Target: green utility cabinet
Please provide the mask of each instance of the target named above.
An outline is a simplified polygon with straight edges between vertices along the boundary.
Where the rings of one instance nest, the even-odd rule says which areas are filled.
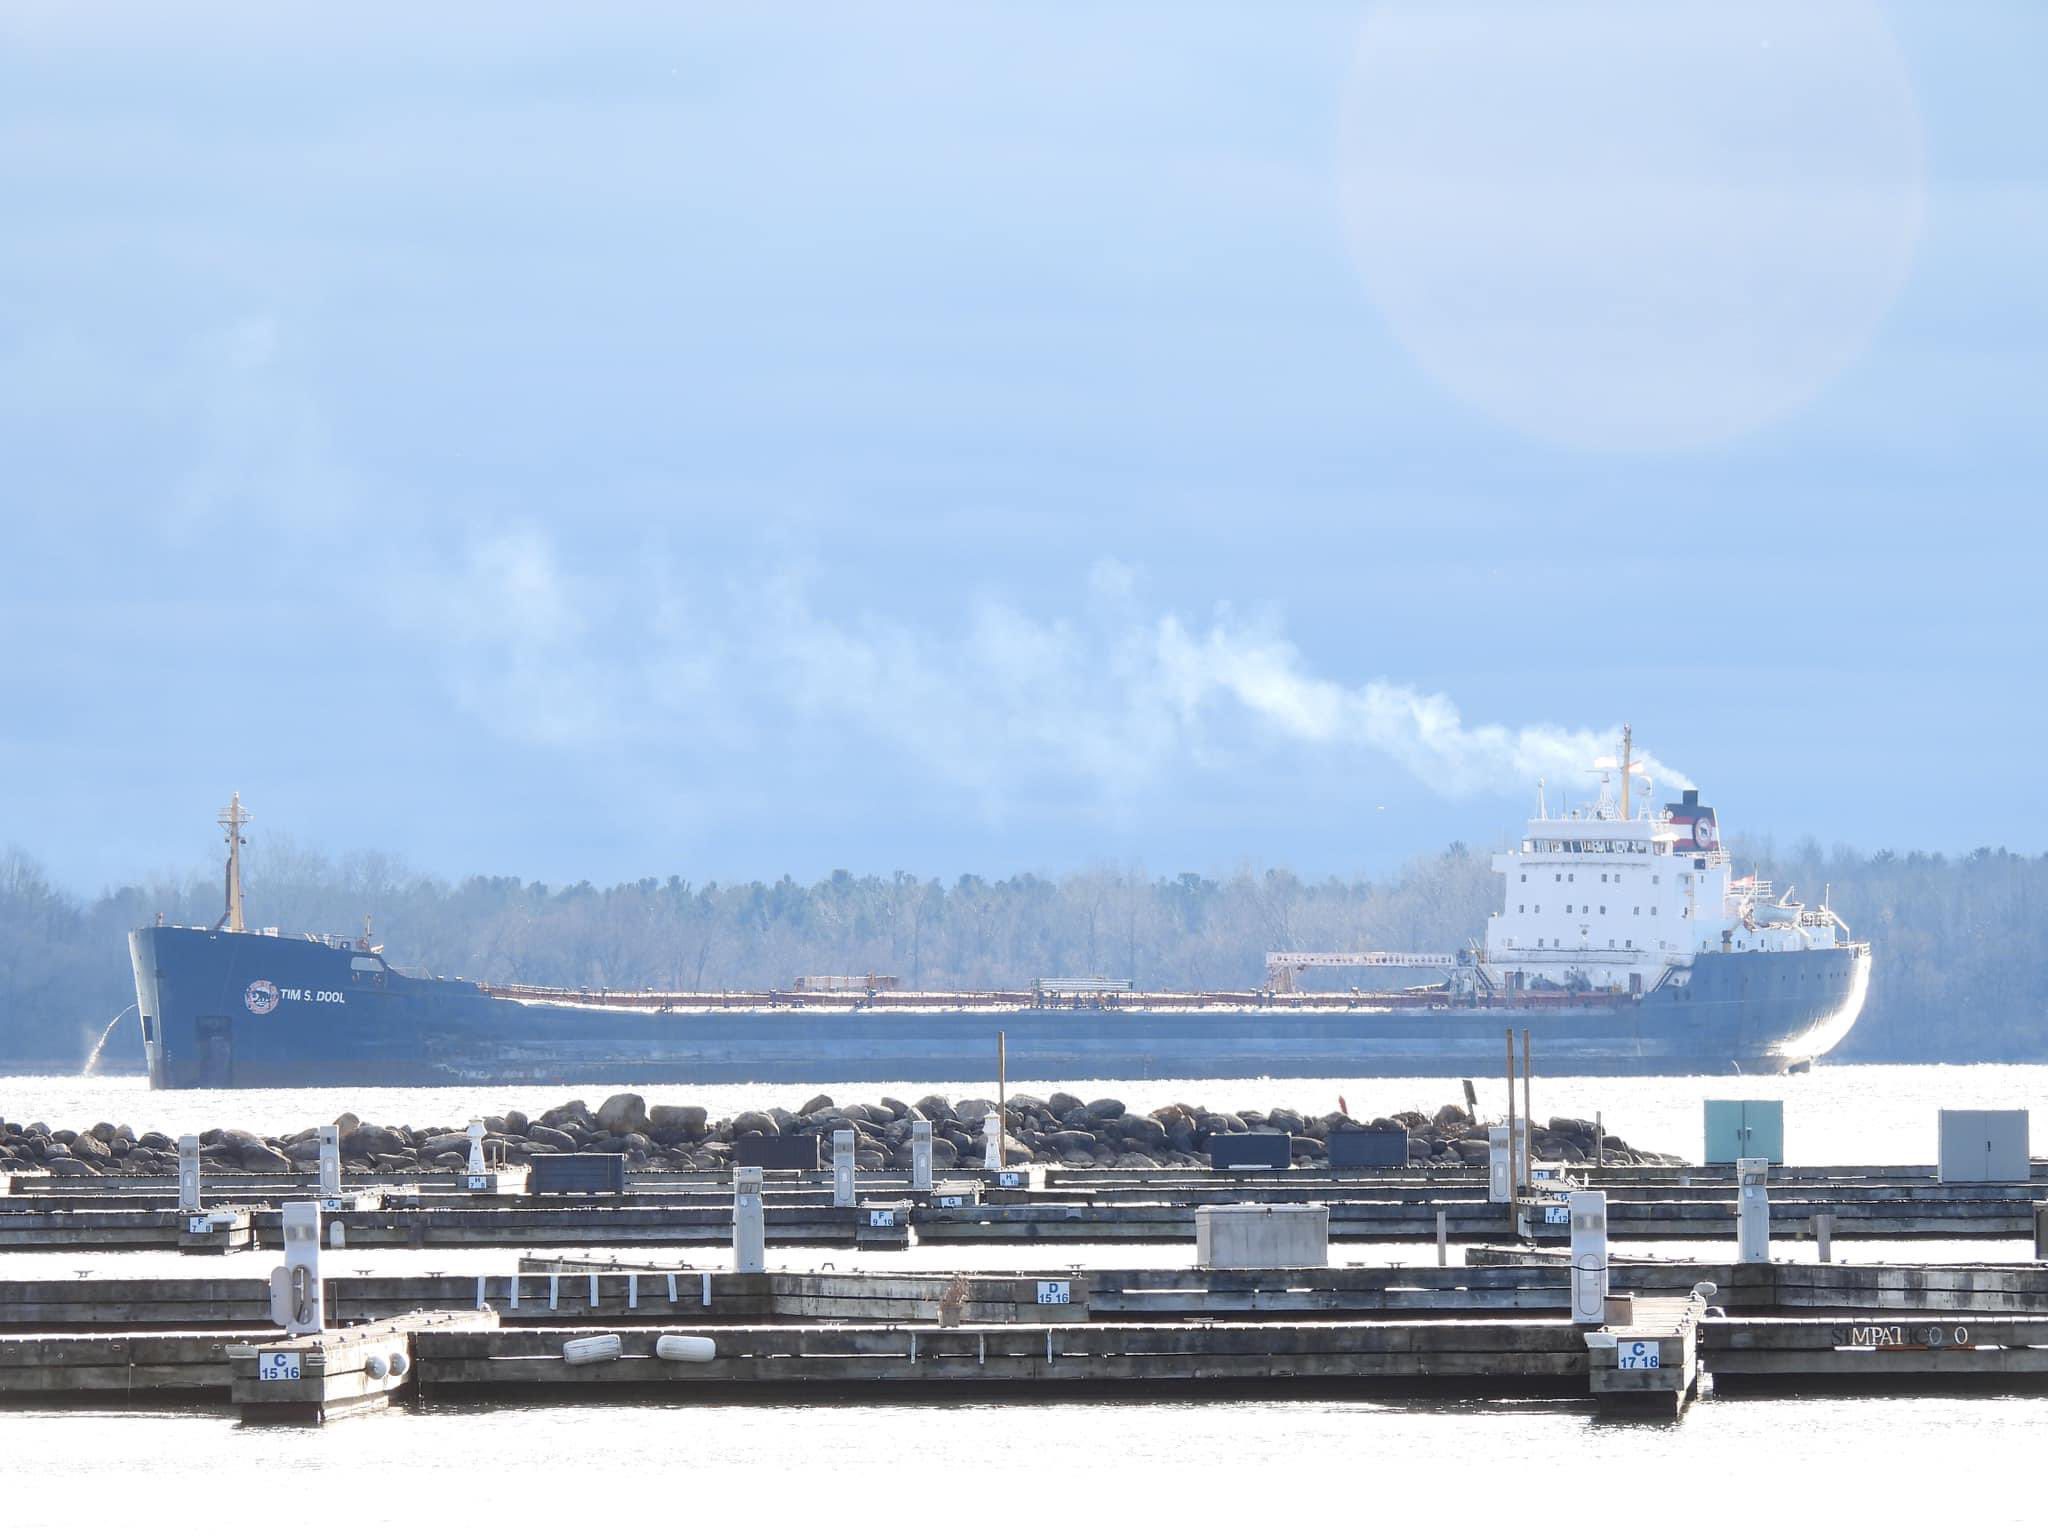
[[[1781,1166],[1784,1162],[1783,1107],[1782,1100],[1706,1100],[1705,1105],[1705,1163],[1710,1164],[1731,1164],[1743,1157],[1761,1157]]]

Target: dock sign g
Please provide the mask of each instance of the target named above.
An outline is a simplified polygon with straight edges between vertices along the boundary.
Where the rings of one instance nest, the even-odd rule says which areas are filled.
[[[245,990],[244,997],[245,1006],[251,1014],[259,1016],[272,1012],[278,1005],[280,998],[279,989],[269,981],[260,979],[251,982]]]

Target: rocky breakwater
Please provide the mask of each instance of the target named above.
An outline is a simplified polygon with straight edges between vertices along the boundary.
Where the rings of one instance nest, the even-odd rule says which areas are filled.
[[[715,1119],[701,1106],[648,1105],[639,1094],[620,1092],[593,1109],[579,1099],[532,1116],[517,1110],[484,1118],[489,1161],[522,1165],[538,1154],[583,1151],[622,1153],[632,1169],[704,1170],[732,1166],[736,1140],[745,1135],[817,1134],[827,1153],[833,1131],[853,1130],[858,1165],[865,1170],[909,1169],[912,1124],[931,1122],[936,1167],[979,1166],[986,1155],[983,1128],[992,1100],[927,1095],[911,1103],[892,1098],[840,1105],[821,1093],[796,1109],[768,1108]],[[1055,1093],[1045,1099],[1018,1093],[1006,1102],[1006,1161],[1115,1169],[1208,1165],[1208,1142],[1217,1135],[1251,1132],[1287,1134],[1296,1166],[1327,1166],[1327,1138],[1342,1129],[1405,1133],[1411,1164],[1482,1167],[1488,1158],[1487,1124],[1455,1105],[1365,1119],[1284,1109],[1219,1111],[1178,1102],[1139,1112],[1120,1100]],[[176,1137],[103,1122],[81,1132],[32,1125],[0,1125],[0,1171],[164,1176],[176,1171]],[[467,1165],[467,1128],[387,1126],[338,1115],[344,1165],[353,1173],[455,1170]],[[202,1168],[213,1172],[302,1173],[317,1169],[318,1141],[314,1127],[277,1137],[215,1127],[200,1135]],[[1536,1129],[1533,1152],[1540,1161],[1595,1162],[1596,1126],[1588,1121],[1559,1116]],[[1680,1163],[1678,1157],[1635,1149],[1617,1135],[1604,1136],[1604,1160],[1617,1165]]]

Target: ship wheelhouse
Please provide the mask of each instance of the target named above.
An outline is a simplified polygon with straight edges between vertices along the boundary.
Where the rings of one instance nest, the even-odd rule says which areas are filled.
[[[1642,994],[1667,985],[1684,985],[1694,960],[1701,954],[1830,950],[1847,941],[1847,931],[1826,904],[1813,908],[1776,894],[1767,879],[1736,875],[1713,812],[1691,788],[1659,810],[1632,810],[1638,768],[1624,733],[1618,801],[1608,774],[1595,805],[1553,815],[1542,801],[1517,847],[1495,856],[1492,868],[1504,879],[1501,906],[1488,921],[1484,965],[1491,981],[1503,987],[1558,987]]]

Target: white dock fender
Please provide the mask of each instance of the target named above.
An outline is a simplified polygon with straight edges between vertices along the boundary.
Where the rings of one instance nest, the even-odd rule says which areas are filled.
[[[716,1357],[715,1341],[708,1337],[665,1333],[656,1338],[655,1351],[658,1358],[669,1361],[689,1363],[709,1363]]]
[[[622,1346],[620,1337],[616,1334],[606,1334],[565,1341],[562,1346],[562,1359],[571,1365],[585,1365],[615,1361],[620,1357]]]

